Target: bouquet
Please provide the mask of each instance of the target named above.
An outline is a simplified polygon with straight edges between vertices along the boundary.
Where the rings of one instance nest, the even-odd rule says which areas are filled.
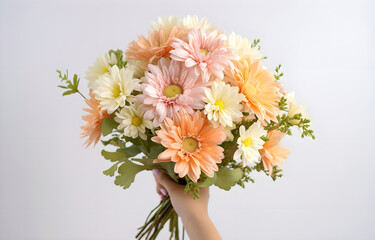
[[[204,19],[189,16],[183,19],[175,17],[161,18],[153,24],[147,37],[139,36],[137,40],[131,42],[126,50],[110,50],[96,59],[86,74],[89,91],[87,99],[78,89],[80,80],[76,74],[70,79],[67,72],[57,71],[61,80],[59,87],[66,90],[63,95],[78,93],[84,98],[89,108],[82,109],[88,113],[81,118],[87,123],[81,127],[86,147],[101,140],[106,149],[100,153],[113,165],[104,174],[115,178],[115,184],[125,189],[130,187],[138,173],[145,170],[162,169],[177,183],[185,185],[185,192],[195,198],[199,198],[199,188],[214,185],[227,191],[236,185],[244,187],[246,182],[254,182],[252,175],[254,171],[263,172],[274,180],[282,176],[280,167],[290,151],[288,147],[280,146],[283,136],[292,134],[292,128],[299,129],[302,138],[306,136],[315,138],[310,126],[310,119],[303,106],[294,102],[294,93],[288,93],[281,85],[280,80],[283,75],[280,65],[276,67],[275,72],[268,70],[263,63],[266,58],[260,52],[259,39],[253,41],[234,33],[226,35]],[[170,199],[166,196],[148,216],[144,225],[140,227],[137,239],[155,239],[160,231],[168,221],[171,238],[179,239],[178,216],[172,207]]]

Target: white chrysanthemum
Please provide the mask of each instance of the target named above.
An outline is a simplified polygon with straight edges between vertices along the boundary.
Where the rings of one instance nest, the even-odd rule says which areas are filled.
[[[295,93],[293,92],[286,95],[286,99],[287,97],[289,109],[288,114],[289,117],[293,117],[296,114],[300,113],[302,114],[302,118],[305,118],[310,119],[310,116],[307,114],[306,109],[304,105],[298,104],[295,101]],[[298,120],[292,120],[291,122],[295,124],[299,123],[298,122]]]
[[[203,18],[199,20],[197,16],[191,16],[189,15],[183,19],[183,26],[189,28],[194,28],[198,29],[200,28],[206,31],[206,32],[210,31],[214,29],[214,27],[212,23],[207,23],[207,19],[205,18]]]
[[[245,130],[245,128],[242,124],[239,129],[240,133],[240,136],[237,141],[238,148],[234,154],[234,159],[242,158],[242,167],[244,167],[248,164],[252,166],[260,162],[260,154],[258,150],[263,148],[263,144],[265,143],[261,138],[262,136],[266,136],[267,132],[264,128],[259,121],[250,126],[248,130]]]
[[[251,47],[252,44],[251,41],[244,37],[243,37],[238,34],[233,33],[228,36],[228,42],[229,46],[233,48],[235,53],[235,54],[239,55],[241,59],[245,59],[256,60],[262,59],[263,57],[258,48],[259,47]]]
[[[182,26],[182,20],[175,16],[170,16],[164,18],[160,17],[158,18],[158,22],[153,22],[151,23],[150,32],[157,31],[162,27],[163,28],[168,32],[170,32],[175,26],[178,27]]]
[[[153,129],[153,125],[151,121],[149,120],[144,119],[144,109],[140,107],[140,106],[137,102],[134,104],[129,105],[131,106],[126,106],[121,109],[121,111],[116,113],[116,115],[114,119],[119,123],[118,129],[124,129],[124,135],[129,137],[136,138],[139,136],[146,141],[147,137],[145,133],[146,132],[146,128],[151,129]]]
[[[139,60],[127,59],[127,68],[128,68],[133,71],[134,75],[135,78],[139,78],[139,79],[145,76],[145,72],[147,69],[148,62]]]
[[[202,100],[206,103],[204,111],[210,121],[216,126],[220,124],[224,126],[228,126],[232,127],[234,122],[239,122],[242,117],[242,111],[241,113],[242,106],[241,102],[245,99],[244,95],[239,92],[239,87],[233,87],[221,81],[214,81],[212,84],[211,89],[205,89],[205,96]]]
[[[111,114],[119,107],[124,107],[126,101],[130,102],[134,101],[134,96],[131,95],[134,89],[138,87],[140,80],[133,78],[133,71],[127,68],[125,70],[124,68],[120,69],[115,64],[111,69],[109,73],[104,75],[99,82],[98,88],[93,92],[96,94],[96,98],[100,101],[100,106],[110,114]]]
[[[107,54],[99,56],[95,62],[89,67],[87,72],[86,73],[86,79],[89,80],[88,87],[91,89],[95,90],[98,85],[98,80],[105,74],[109,72],[111,68],[109,64],[117,64],[117,59],[113,52],[110,56],[107,52]]]

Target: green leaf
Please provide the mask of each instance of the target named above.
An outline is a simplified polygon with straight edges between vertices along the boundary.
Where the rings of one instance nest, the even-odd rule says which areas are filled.
[[[175,174],[174,169],[175,163],[173,162],[161,162],[159,163],[158,163],[166,172],[175,182],[178,182],[178,179],[176,173]]]
[[[207,177],[206,180],[200,183],[198,183],[198,186],[201,187],[208,187],[215,183],[216,179],[217,179],[217,175],[215,174],[213,178],[211,178]]]
[[[118,126],[119,125],[114,119],[110,118],[105,118],[104,120],[103,118],[101,125],[101,129],[103,136],[107,136],[108,134],[112,133],[113,129],[116,129]]]
[[[224,167],[222,169],[221,167],[217,173],[217,178],[214,184],[218,187],[220,188],[228,191],[232,187],[242,178],[243,174],[243,170],[239,168],[233,169],[234,170]]]
[[[140,152],[141,154],[141,151],[137,145],[131,145],[131,146],[121,149],[123,151],[130,157],[133,157],[139,154]]]
[[[107,170],[103,171],[103,174],[108,176],[112,176],[110,177],[114,176],[115,172],[117,171],[117,167],[119,163],[118,161],[117,163],[116,163]]]
[[[118,170],[118,171],[120,175],[116,177],[115,182],[115,184],[121,186],[125,189],[127,189],[134,181],[136,174],[137,174],[145,169],[143,166],[139,165],[136,164],[130,161],[127,161],[121,165]]]
[[[114,137],[113,138],[106,141],[102,140],[100,141],[102,142],[104,146],[111,145],[122,148],[125,148],[125,142],[122,140],[118,138],[118,136]]]
[[[104,150],[103,149],[101,153],[104,158],[113,162],[125,160],[128,158],[128,154],[120,149],[119,149],[115,152],[109,152]]]

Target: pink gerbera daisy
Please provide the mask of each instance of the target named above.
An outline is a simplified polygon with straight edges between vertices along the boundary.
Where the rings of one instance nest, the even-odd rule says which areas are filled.
[[[202,112],[196,111],[193,116],[189,114],[184,110],[182,110],[173,116],[173,119],[167,118],[165,120],[161,125],[161,130],[156,131],[157,136],[156,136],[151,139],[155,142],[160,143],[167,148],[164,152],[162,152],[154,162],[168,162],[172,161],[176,163],[174,168],[174,172],[178,173],[180,178],[183,178],[186,174],[193,182],[197,182],[200,176],[202,171],[209,177],[214,177],[214,171],[218,171],[218,165],[224,157],[223,153],[224,149],[218,145],[222,143],[226,138],[226,134],[223,126],[221,125],[216,128],[210,123]]]
[[[202,81],[200,77],[194,74],[194,72],[188,70],[183,63],[177,62],[173,60],[171,61],[165,58],[161,58],[157,65],[148,64],[150,72],[142,79],[141,89],[143,93],[137,96],[137,100],[142,103],[145,110],[144,118],[149,120],[154,119],[153,122],[155,127],[159,126],[162,121],[167,117],[171,118],[176,113],[181,109],[185,109],[188,113],[192,114],[194,109],[201,109],[205,106],[202,100],[207,83]]]
[[[211,73],[222,80],[224,76],[223,71],[233,66],[231,60],[237,60],[239,57],[235,55],[232,48],[226,47],[226,42],[227,40],[225,35],[220,33],[216,30],[214,30],[208,33],[201,29],[192,29],[188,34],[188,43],[187,43],[180,39],[174,38],[174,42],[170,45],[175,49],[170,51],[173,60],[184,62],[187,68],[194,67],[196,74],[203,74],[204,79],[208,79]]]

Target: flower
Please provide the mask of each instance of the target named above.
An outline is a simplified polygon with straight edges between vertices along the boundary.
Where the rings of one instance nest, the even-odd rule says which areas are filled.
[[[186,67],[191,68],[192,66],[197,74],[203,74],[204,79],[208,79],[212,73],[220,79],[224,78],[223,70],[233,67],[231,60],[235,60],[239,57],[234,54],[232,48],[225,47],[226,43],[226,36],[215,30],[208,33],[201,29],[192,29],[188,34],[188,43],[187,43],[180,39],[174,38],[174,41],[171,45],[174,49],[170,51],[173,60],[184,62]]]
[[[145,108],[145,119],[154,119],[154,127],[158,126],[166,117],[170,118],[181,109],[184,109],[191,114],[193,113],[193,109],[201,109],[205,106],[202,100],[207,83],[201,81],[201,79],[192,72],[187,69],[182,63],[163,58],[159,61],[157,66],[149,64],[149,68],[150,72],[142,79],[143,82],[141,86],[142,93],[136,97],[139,102],[143,103],[143,107]]]
[[[275,81],[273,74],[268,70],[264,68],[261,61],[256,61],[250,64],[246,61],[239,61],[235,63],[235,70],[228,72],[232,79],[235,79],[231,83],[239,86],[241,92],[246,98],[246,104],[249,109],[254,112],[261,122],[265,125],[272,120],[277,122],[276,116],[280,114],[280,110],[278,104],[281,98],[281,95],[279,87],[279,83]]]
[[[152,122],[149,120],[144,119],[143,114],[144,116],[144,109],[139,106],[139,103],[135,102],[137,103],[133,104],[123,107],[120,112],[116,112],[116,114],[115,121],[119,123],[118,129],[124,129],[124,135],[129,137],[136,138],[139,136],[146,141],[147,137],[145,133],[147,128],[150,129],[153,129]]]
[[[170,30],[165,29],[161,27],[157,30],[156,30],[149,34],[148,39],[140,35],[138,41],[132,41],[129,46],[126,52],[127,59],[142,60],[152,63],[156,62],[159,59],[163,57],[169,57],[171,48],[172,50],[171,44],[174,38],[182,38],[187,32],[186,28],[174,27]]]
[[[82,117],[83,120],[87,122],[85,126],[80,126],[83,131],[81,134],[82,138],[87,137],[89,138],[85,141],[84,146],[86,143],[86,148],[94,142],[94,146],[96,145],[100,138],[101,134],[101,123],[104,118],[109,118],[113,117],[106,112],[107,111],[102,111],[101,106],[100,108],[100,103],[95,97],[91,89],[90,92],[90,99],[85,99],[85,101],[90,108],[86,108],[82,110],[87,111],[89,114]]]
[[[163,152],[159,154],[158,159],[153,161],[156,163],[161,162],[168,162],[172,161],[176,163],[174,169],[175,172],[182,178],[187,174],[193,182],[197,182],[202,171],[209,177],[214,177],[214,171],[218,171],[218,165],[224,157],[223,148],[217,145],[221,144],[226,138],[224,127],[220,126],[216,128],[209,122],[201,111],[196,111],[192,116],[183,109],[174,115],[172,119],[166,118],[161,125],[161,130],[156,131],[157,136],[153,137],[152,140],[157,143],[161,143],[167,149]]]
[[[249,61],[250,62],[257,60],[261,60],[263,57],[261,53],[260,52],[258,47],[251,47],[252,43],[246,38],[238,34],[233,33],[228,36],[228,45],[234,49],[234,53],[238,55],[241,59],[245,59]]]
[[[86,73],[86,79],[89,80],[88,85],[89,89],[96,89],[97,85],[97,80],[101,78],[104,74],[108,73],[111,69],[110,64],[117,64],[117,59],[113,52],[110,56],[107,52],[107,54],[99,56],[95,62],[91,65]]]
[[[289,108],[288,115],[289,117],[293,117],[296,113],[297,114],[301,113],[301,118],[310,119],[310,116],[307,114],[305,106],[296,103],[295,100],[295,93],[293,92],[286,95],[286,96],[288,103]],[[295,119],[290,121],[294,124],[298,124],[299,122],[299,120],[295,120]]]
[[[216,126],[219,124],[232,127],[234,122],[239,122],[242,117],[242,111],[241,113],[242,106],[241,102],[245,99],[244,95],[239,93],[239,87],[233,87],[221,81],[216,81],[212,83],[211,89],[206,89],[205,94],[203,101],[206,102],[204,113],[207,114],[207,118]]]
[[[239,129],[240,133],[240,136],[237,141],[238,148],[234,154],[234,159],[242,158],[242,167],[246,167],[246,163],[253,165],[259,162],[260,154],[258,150],[263,147],[264,141],[260,137],[267,135],[267,130],[266,132],[259,121],[250,126],[246,131],[245,128],[242,124]]]
[[[202,18],[200,21],[197,16],[191,16],[189,15],[183,19],[183,26],[189,28],[189,29],[194,28],[199,29],[199,28],[207,32],[208,32],[215,29],[214,28],[213,24],[209,23],[207,23],[207,19],[206,18]]]
[[[161,28],[165,29],[167,31],[171,32],[174,27],[181,27],[182,25],[182,20],[175,16],[170,16],[164,18],[160,17],[158,18],[158,22],[152,22],[151,27],[151,31],[157,31]]]
[[[115,64],[111,69],[110,73],[103,76],[102,81],[100,81],[98,88],[94,93],[96,94],[96,98],[100,101],[100,104],[103,110],[107,110],[110,114],[114,112],[117,108],[125,106],[125,100],[130,102],[134,100],[134,98],[131,94],[135,88],[137,88],[140,80],[133,78],[133,73],[130,69],[126,68],[119,69]]]
[[[259,152],[265,169],[268,169],[270,175],[272,175],[273,167],[273,166],[278,165],[282,165],[282,161],[283,161],[287,158],[287,154],[291,153],[291,149],[287,147],[282,147],[281,148],[280,143],[285,134],[277,130],[274,130],[269,132],[267,137],[269,138],[269,141],[266,141],[263,146],[263,149],[260,149]]]
[[[145,74],[145,72],[147,69],[148,62],[144,61],[129,59],[128,58],[126,67],[133,71],[134,74],[133,74],[135,78],[142,78]]]

